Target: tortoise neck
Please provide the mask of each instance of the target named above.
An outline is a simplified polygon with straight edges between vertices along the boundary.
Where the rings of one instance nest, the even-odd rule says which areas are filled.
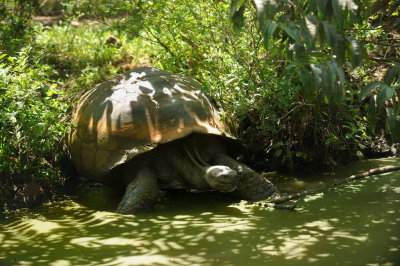
[[[205,162],[199,153],[196,141],[192,140],[193,141],[190,141],[189,145],[185,143],[184,145],[183,143],[183,147],[186,154],[195,166],[203,170],[204,172],[205,168],[209,168],[209,164]]]

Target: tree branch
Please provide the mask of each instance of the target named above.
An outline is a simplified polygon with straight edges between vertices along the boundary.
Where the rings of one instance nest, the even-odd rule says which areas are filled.
[[[381,174],[400,170],[400,166],[387,166],[385,167],[375,168],[363,173],[353,175],[347,178],[346,179],[334,184],[333,185],[334,186],[338,186],[351,181],[361,179],[368,176]],[[293,194],[287,195],[273,199],[270,202],[274,204],[274,205],[278,205],[288,201],[291,200],[311,194],[325,189],[332,186],[332,184],[315,189],[305,191]],[[275,207],[273,208],[279,208],[277,207],[273,206]]]
[[[370,41],[363,41],[362,43],[366,44],[370,44],[369,43],[381,46],[397,47],[400,47],[400,43],[399,45],[397,44],[391,44],[378,42]]]

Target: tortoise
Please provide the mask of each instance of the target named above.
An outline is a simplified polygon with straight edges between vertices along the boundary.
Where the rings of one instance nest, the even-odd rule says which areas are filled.
[[[221,119],[215,103],[202,91],[202,85],[193,79],[151,67],[143,67],[118,76],[97,86],[83,95],[78,102],[72,117],[72,129],[68,137],[68,146],[73,163],[80,174],[92,180],[108,185],[124,185],[125,193],[117,209],[121,214],[137,213],[151,209],[157,202],[161,190],[176,189],[214,190],[232,194],[241,199],[255,201],[277,196],[278,192],[273,184],[248,167],[232,158],[239,141],[234,137],[229,128]]]

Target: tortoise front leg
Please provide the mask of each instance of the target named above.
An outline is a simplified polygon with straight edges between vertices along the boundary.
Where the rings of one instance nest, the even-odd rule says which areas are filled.
[[[228,156],[224,154],[219,153],[214,155],[213,162],[215,164],[224,165],[234,170],[238,173],[239,178],[237,188],[233,193],[233,194],[241,199],[256,201],[266,199],[270,197],[277,197],[279,193],[275,186],[272,183],[244,164],[240,163]]]
[[[159,194],[159,189],[158,185],[157,180],[154,173],[147,167],[143,167],[138,171],[136,175],[126,188],[125,193],[117,209],[117,212],[123,214],[131,214],[145,211],[151,208],[156,204]],[[129,168],[125,171],[124,175],[129,174]]]

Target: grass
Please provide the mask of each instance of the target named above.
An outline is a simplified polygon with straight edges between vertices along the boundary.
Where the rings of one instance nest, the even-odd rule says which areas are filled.
[[[37,33],[36,44],[47,52],[45,60],[57,70],[60,78],[67,88],[80,91],[89,89],[99,82],[106,80],[116,74],[150,63],[148,56],[151,48],[149,44],[140,39],[130,37],[128,33],[113,31],[107,25],[94,22],[88,22],[84,23],[75,21],[67,21],[49,26],[44,26],[38,23],[35,28]]]
[[[126,33],[112,30],[106,25],[92,22],[88,23],[69,21],[62,21],[51,26],[45,26],[36,21],[25,42],[20,40],[20,49],[13,51],[5,49],[0,51],[0,126],[0,211],[6,203],[9,207],[18,206],[18,196],[24,189],[25,185],[33,181],[41,185],[46,191],[48,195],[55,195],[55,188],[62,184],[68,177],[62,169],[65,165],[67,154],[64,138],[68,133],[68,118],[77,97],[82,93],[92,88],[97,84],[115,75],[143,65],[150,65],[149,53],[149,45],[141,40],[132,38]]]

